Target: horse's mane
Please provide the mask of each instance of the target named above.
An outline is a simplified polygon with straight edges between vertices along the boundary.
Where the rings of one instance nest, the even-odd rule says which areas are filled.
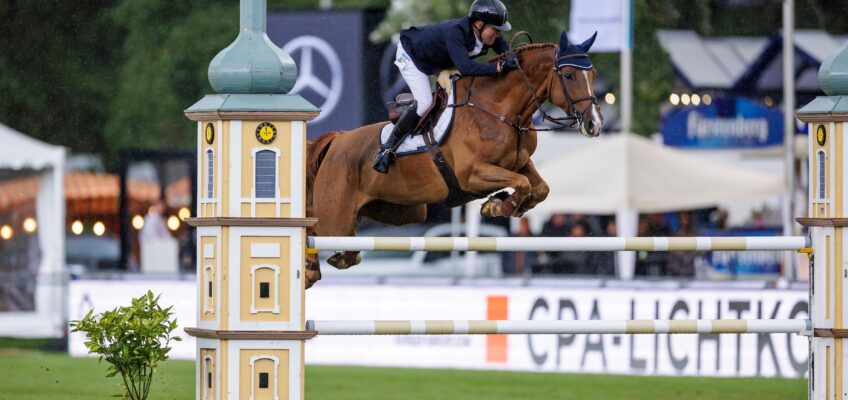
[[[553,43],[529,43],[510,50],[517,54],[521,54],[522,52],[539,49],[557,47],[557,45]],[[503,53],[489,60],[489,62],[497,62],[501,60],[506,57],[506,53]]]

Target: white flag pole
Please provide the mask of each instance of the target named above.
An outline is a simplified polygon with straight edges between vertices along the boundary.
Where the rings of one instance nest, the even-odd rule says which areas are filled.
[[[621,82],[620,92],[621,98],[621,132],[631,132],[632,126],[632,104],[633,100],[632,87],[632,59],[631,55],[632,39],[632,0],[621,0],[622,4],[621,47],[620,62],[621,76],[620,74]]]
[[[783,0],[783,77],[784,133],[785,171],[786,187],[787,193],[785,199],[783,233],[786,237],[794,234],[795,200],[794,156],[795,134],[796,129],[795,122],[795,67],[794,62],[795,58],[794,41],[794,0]],[[791,280],[795,275],[795,254],[786,252],[784,259],[784,266],[781,277]]]

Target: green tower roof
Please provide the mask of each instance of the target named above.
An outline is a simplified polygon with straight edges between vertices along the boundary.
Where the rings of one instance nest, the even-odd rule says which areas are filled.
[[[286,94],[293,86],[297,76],[297,69],[293,59],[274,44],[266,35],[266,0],[240,0],[240,31],[234,42],[220,52],[211,62],[208,71],[209,81],[215,91],[219,93]]]
[[[820,83],[822,89],[827,96],[820,96],[797,111],[797,114],[803,121],[805,116],[809,117],[813,115],[821,115],[826,114],[830,115],[837,114],[848,115],[848,42],[846,42],[838,52],[832,55],[825,60],[820,67],[818,76]]]
[[[184,112],[192,119],[224,115],[221,113],[244,113],[281,112],[306,113],[304,118],[313,119],[320,110],[298,95],[288,93],[293,87],[297,77],[297,68],[292,58],[273,43],[266,34],[266,14],[267,0],[240,0],[240,31],[235,41],[217,54],[209,65],[208,72],[209,82],[217,94],[206,96]]]

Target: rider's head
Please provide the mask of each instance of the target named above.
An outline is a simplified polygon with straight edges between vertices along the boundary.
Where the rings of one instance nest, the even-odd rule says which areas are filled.
[[[497,38],[501,35],[503,31],[509,31],[511,26],[507,19],[507,10],[503,3],[499,0],[475,0],[471,5],[468,16],[471,20],[476,31],[480,37],[482,42],[487,45],[492,45]]]

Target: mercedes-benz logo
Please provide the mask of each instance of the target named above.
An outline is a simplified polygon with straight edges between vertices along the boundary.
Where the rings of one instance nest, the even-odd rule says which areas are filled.
[[[342,93],[343,77],[342,67],[339,57],[330,45],[324,40],[318,37],[306,35],[291,40],[282,47],[282,51],[290,55],[297,60],[295,53],[299,53],[299,61],[296,61],[298,69],[298,77],[290,93],[305,94],[304,89],[309,89],[315,96],[308,96],[312,98],[316,97],[323,98],[323,102],[316,102],[321,111],[318,117],[310,122],[317,123],[329,116],[337,105]],[[331,76],[327,77],[328,82],[316,75],[316,67],[313,61],[313,53],[317,53],[322,58],[329,68]]]

